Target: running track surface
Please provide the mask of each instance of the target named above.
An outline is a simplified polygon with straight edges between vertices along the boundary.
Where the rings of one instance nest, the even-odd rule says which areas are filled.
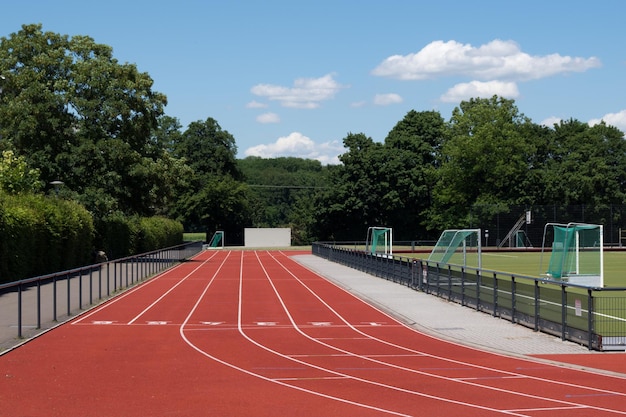
[[[607,374],[535,360],[496,355],[433,338],[405,326],[292,260],[287,252],[249,251],[207,251],[0,357],[0,416],[61,416],[65,417],[112,416],[339,416],[344,417],[393,416],[480,416],[585,417],[626,415],[626,379],[623,374]]]

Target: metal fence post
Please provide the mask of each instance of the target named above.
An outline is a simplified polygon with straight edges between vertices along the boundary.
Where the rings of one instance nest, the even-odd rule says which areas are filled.
[[[70,277],[69,273],[67,274],[66,275],[67,295],[67,316],[70,316],[71,310],[71,303],[70,305],[71,298],[71,294]]]
[[[477,277],[476,278],[476,311],[480,311],[481,295],[481,289],[482,283],[481,274],[479,269],[477,269],[476,272]]]
[[[516,283],[515,276],[511,276],[511,310],[512,314],[511,317],[511,322],[514,323],[516,322],[516,300],[517,296],[516,291]]]
[[[594,322],[593,317],[595,313],[594,311],[593,298],[593,292],[590,287],[587,290],[587,333],[588,337],[587,344],[587,348],[591,351],[593,344]]]
[[[57,280],[55,275],[53,278],[53,321],[57,321]]]
[[[39,279],[37,282],[37,310],[37,329],[41,329],[41,282]]]
[[[534,284],[534,330],[537,331],[539,330],[540,308],[540,294],[539,281],[535,279]]]
[[[17,323],[18,329],[18,338],[22,339],[22,286],[21,282],[18,286],[18,325]]]
[[[567,312],[567,299],[566,286],[562,284],[561,285],[561,316],[562,314],[561,324],[562,328],[561,333],[561,338],[562,340],[566,340],[566,334]]]
[[[496,317],[498,313],[498,307],[499,309],[498,302],[499,302],[498,297],[499,296],[498,283],[497,273],[495,271],[493,274],[494,285],[493,292],[493,311],[492,316]]]

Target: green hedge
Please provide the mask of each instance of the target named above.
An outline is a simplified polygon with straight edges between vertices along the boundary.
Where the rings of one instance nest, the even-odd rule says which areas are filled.
[[[123,257],[177,245],[183,242],[183,227],[181,223],[159,216],[144,218],[116,213],[94,223],[92,216],[83,206],[68,200],[46,197],[42,195],[7,195],[0,192],[0,283],[12,281],[65,270],[94,263],[94,249],[105,251],[110,259]]]
[[[180,244],[183,240],[183,228],[182,223],[158,216],[144,218],[137,216],[126,216],[121,213],[114,213],[100,220],[97,224],[98,234],[96,248],[105,251],[110,259],[114,259],[151,251]]]
[[[92,244],[94,236],[94,226],[91,214],[83,207],[75,202],[38,195],[10,195],[0,194],[0,282],[6,282],[63,270],[88,264],[92,256]]]

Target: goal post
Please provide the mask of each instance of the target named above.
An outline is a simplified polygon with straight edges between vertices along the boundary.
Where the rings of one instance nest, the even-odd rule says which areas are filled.
[[[376,226],[377,227],[369,227],[367,231],[366,244],[366,251],[372,254],[393,255],[393,228]]]
[[[209,242],[208,247],[210,249],[223,249],[224,247],[224,232],[222,231],[216,231]]]
[[[443,264],[451,264],[481,268],[482,264],[481,229],[448,229],[443,231],[439,238],[427,261]]]
[[[551,279],[567,281],[571,283],[588,286],[604,287],[603,226],[597,224],[575,223],[562,224],[556,223],[547,223],[544,228],[544,234],[542,246],[542,273],[543,271],[543,253],[546,249],[548,239],[552,236],[552,243],[550,247],[550,257],[547,269],[541,274]]]

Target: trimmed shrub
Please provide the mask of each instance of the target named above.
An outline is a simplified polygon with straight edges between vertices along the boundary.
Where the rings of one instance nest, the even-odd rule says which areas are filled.
[[[143,218],[140,221],[141,236],[139,249],[139,253],[147,252],[162,248],[178,245],[183,241],[183,225],[179,222],[158,216]]]
[[[94,227],[91,215],[83,206],[71,201],[30,194],[12,195],[0,194],[0,282],[6,282],[68,269],[87,264],[90,260],[94,233]]]
[[[105,251],[110,259],[115,259],[177,245],[183,242],[183,228],[182,223],[159,216],[150,217],[126,216],[121,213],[114,213],[100,220],[97,225],[98,236],[96,240],[96,247]]]

